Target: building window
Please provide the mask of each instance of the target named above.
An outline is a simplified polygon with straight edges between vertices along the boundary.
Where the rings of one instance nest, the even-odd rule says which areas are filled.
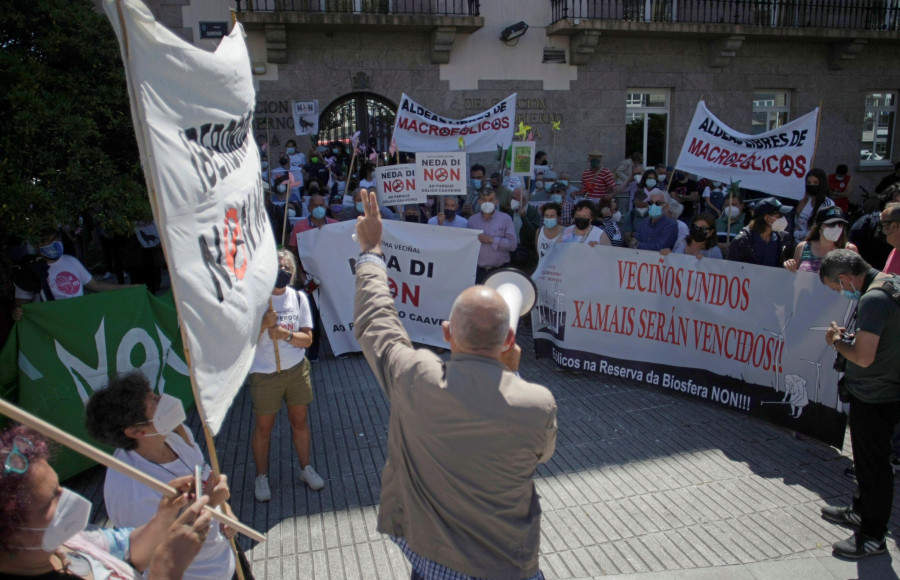
[[[789,108],[790,104],[788,91],[770,91],[755,91],[753,98],[753,110],[751,128],[751,134],[759,134],[773,130],[786,124],[789,119]]]
[[[347,144],[356,131],[360,131],[359,144],[367,144],[374,138],[377,151],[384,152],[389,148],[396,112],[396,106],[378,95],[370,93],[353,93],[338,99],[330,104],[321,115],[317,143],[324,144],[336,141]]]
[[[626,145],[625,158],[635,152],[642,152],[647,168],[659,163],[667,164],[667,145],[669,110],[669,89],[628,89],[626,95]]]
[[[889,92],[875,92],[866,94],[865,113],[862,131],[860,155],[861,164],[866,165],[888,164],[892,158],[892,147],[894,139],[894,130],[897,107],[897,93]]]

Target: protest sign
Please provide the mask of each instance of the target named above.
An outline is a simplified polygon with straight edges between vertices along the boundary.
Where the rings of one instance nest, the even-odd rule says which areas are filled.
[[[805,175],[812,167],[816,144],[818,108],[794,121],[770,131],[755,135],[749,135],[738,132],[725,125],[707,109],[704,101],[699,101],[676,165],[677,169],[705,178],[726,183],[741,181],[741,187],[800,200],[805,190]]]
[[[450,227],[432,226],[388,220],[383,222],[383,239],[382,244],[390,287],[400,317],[412,341],[435,346],[448,346],[443,340],[441,324],[449,315],[453,302],[462,290],[473,285],[479,248],[478,231]],[[361,351],[353,333],[356,258],[359,253],[359,244],[352,239],[355,222],[341,222],[298,234],[298,250],[305,269],[319,278],[322,283],[315,296],[321,315],[323,329],[335,354]]]
[[[376,190],[379,206],[387,206],[424,203],[426,198],[425,194],[418,192],[416,186],[416,166],[412,164],[404,164],[378,168],[374,171]]]
[[[453,195],[462,196],[467,194],[465,173],[466,161],[465,152],[451,152],[449,153],[419,153],[416,157],[416,183],[418,192],[424,196],[440,196]]]
[[[310,101],[292,102],[291,106],[294,125],[296,135],[300,136],[305,135],[316,135],[318,132],[318,121],[319,113],[317,100]]]
[[[511,170],[510,175],[517,176],[532,176],[535,148],[535,143],[530,141],[524,142],[514,142],[511,147]]]
[[[825,343],[823,330],[833,320],[844,320],[850,303],[820,283],[817,274],[673,254],[661,258],[659,253],[573,244],[553,244],[533,275],[539,291],[538,305],[533,314],[535,349],[539,356],[551,358],[561,366],[603,376],[629,379],[766,419],[840,447],[844,436],[846,418],[837,397],[837,374],[833,371],[834,351]]]
[[[83,440],[90,440],[84,425],[84,404],[93,393],[106,387],[109,380],[119,374],[139,369],[158,393],[166,393],[180,398],[188,409],[194,402],[174,304],[170,294],[159,299],[140,286],[70,299],[24,305],[24,317],[18,321],[0,356],[0,395],[54,425]],[[94,465],[93,461],[68,449],[61,449],[54,465],[62,480]]]
[[[397,111],[392,141],[400,151],[429,152],[454,151],[461,148],[459,139],[462,139],[465,151],[470,153],[479,152],[495,152],[498,147],[505,149],[513,139],[516,102],[516,93],[510,96],[485,111],[461,120],[451,119],[435,113],[416,103],[404,93]]]
[[[104,6],[119,40],[126,71],[135,129],[154,216],[166,255],[197,397],[202,420],[215,435],[253,360],[259,326],[276,278],[277,264],[274,239],[264,205],[259,156],[251,129],[256,100],[243,29],[238,22],[212,53],[190,45],[157,23],[147,7],[137,0],[104,0]]]

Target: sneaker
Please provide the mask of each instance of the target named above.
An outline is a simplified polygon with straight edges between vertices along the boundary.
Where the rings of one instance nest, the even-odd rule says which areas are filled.
[[[837,523],[847,525],[858,528],[861,521],[861,514],[853,510],[852,506],[825,506],[821,508],[821,514],[824,519]]]
[[[875,538],[855,534],[845,540],[833,544],[833,551],[835,555],[852,559],[858,559],[874,555],[881,554],[886,552],[886,546],[884,538]]]
[[[321,490],[324,486],[324,481],[314,469],[311,465],[307,465],[307,467],[302,470],[300,474],[299,479],[307,484],[309,488],[315,491]]]
[[[268,502],[271,498],[271,493],[268,482],[267,474],[257,475],[255,482],[255,497],[258,502]]]

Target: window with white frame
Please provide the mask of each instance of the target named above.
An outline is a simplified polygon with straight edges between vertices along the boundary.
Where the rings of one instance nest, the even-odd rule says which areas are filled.
[[[787,123],[789,119],[790,95],[789,91],[783,90],[759,90],[754,92],[753,99],[753,107],[751,127],[751,134],[758,134],[773,130]]]
[[[669,110],[669,89],[627,89],[626,96],[626,150],[623,155],[627,157],[636,152],[642,152],[647,167],[652,167],[655,163],[667,163],[667,145]]]
[[[861,165],[870,165],[889,164],[892,158],[892,147],[894,139],[894,131],[897,108],[897,92],[867,92],[861,139],[860,159]]]

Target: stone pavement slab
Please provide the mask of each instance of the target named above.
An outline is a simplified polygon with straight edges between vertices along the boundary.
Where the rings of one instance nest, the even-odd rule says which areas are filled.
[[[546,385],[557,397],[559,432],[555,457],[537,470],[536,487],[542,499],[541,567],[548,579],[616,577],[627,578],[898,578],[900,551],[894,536],[888,538],[889,554],[856,563],[832,558],[830,544],[851,535],[849,530],[820,519],[821,505],[848,501],[855,484],[841,473],[850,463],[849,437],[841,451],[809,439],[800,439],[773,425],[643,385],[593,374],[557,373],[551,360],[534,358],[529,336],[519,336],[523,348],[522,377]],[[256,503],[253,497],[254,468],[248,447],[253,420],[247,387],[240,392],[216,441],[218,457],[231,482],[232,504],[240,519],[268,535],[268,542],[256,545],[241,537],[258,580],[289,578],[358,579],[408,579],[410,567],[396,546],[375,530],[381,472],[386,456],[388,404],[361,354],[339,358],[325,357],[311,369],[317,399],[310,407],[314,466],[327,483],[321,492],[311,492],[298,480],[299,466],[292,448],[286,413],[282,410],[273,433],[270,458],[271,503]],[[68,482],[96,502],[95,521],[104,522],[101,469],[93,469]],[[895,506],[889,526],[894,534],[900,529],[900,510]],[[196,434],[197,420],[194,412],[190,418]]]

